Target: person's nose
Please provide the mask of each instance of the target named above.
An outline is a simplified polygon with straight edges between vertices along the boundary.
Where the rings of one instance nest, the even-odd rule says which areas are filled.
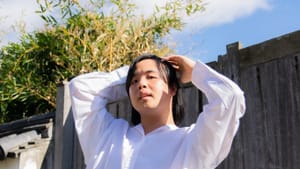
[[[138,81],[139,85],[138,86],[139,90],[140,90],[147,87],[147,80],[144,78],[140,78],[139,83]]]

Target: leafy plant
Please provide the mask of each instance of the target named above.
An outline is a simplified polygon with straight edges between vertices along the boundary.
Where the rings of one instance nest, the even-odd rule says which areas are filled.
[[[26,34],[21,38],[19,43],[11,43],[1,49],[0,52],[0,122],[5,122],[55,110],[56,103],[55,102],[57,84],[63,81],[82,73],[94,71],[110,71],[116,68],[129,63],[137,56],[143,53],[153,53],[162,56],[173,51],[163,43],[162,38],[168,34],[171,29],[181,29],[183,25],[181,18],[178,15],[181,10],[190,15],[196,12],[203,10],[200,0],[184,3],[181,1],[171,1],[162,7],[156,7],[154,14],[148,17],[134,15],[135,6],[127,1],[113,0],[109,2],[102,0],[91,0],[90,3],[93,8],[83,8],[78,1],[73,0],[45,0],[43,2],[37,1],[40,6],[38,13],[45,21],[47,28],[43,30]],[[113,5],[112,11],[105,13],[106,5]],[[52,11],[61,11],[59,16],[52,14]]]

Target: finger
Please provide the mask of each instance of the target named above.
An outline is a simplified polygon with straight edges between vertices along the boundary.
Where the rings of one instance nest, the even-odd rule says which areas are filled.
[[[172,64],[172,65],[176,65],[176,67],[180,67],[182,63],[182,59],[179,57],[175,55],[173,55],[171,56],[166,57],[162,60],[164,60]]]
[[[177,62],[176,62],[169,60],[171,61],[164,60],[167,62],[171,64],[173,68],[176,68],[174,69],[179,70],[180,67]]]
[[[179,55],[170,55],[163,58],[163,59],[167,61],[170,61],[177,62],[181,59]]]

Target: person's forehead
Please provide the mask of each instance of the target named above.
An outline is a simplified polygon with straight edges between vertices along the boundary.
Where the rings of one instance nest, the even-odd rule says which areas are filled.
[[[144,60],[143,60],[136,64],[136,69],[135,67],[134,75],[141,74],[155,73],[159,73],[160,71],[158,69],[157,64],[154,60],[148,59]]]
[[[135,71],[140,70],[147,70],[145,69],[152,70],[158,70],[157,63],[156,61],[150,59],[146,59],[144,60],[143,60],[137,63],[136,66]]]
[[[149,58],[145,59],[144,59],[140,61],[136,64],[137,66],[140,65],[156,65],[157,63],[157,61],[153,59],[147,59]]]

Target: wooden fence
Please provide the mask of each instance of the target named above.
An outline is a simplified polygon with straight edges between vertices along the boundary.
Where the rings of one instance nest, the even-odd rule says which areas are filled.
[[[245,93],[247,109],[245,115],[241,120],[240,127],[229,155],[226,159],[217,169],[298,169],[300,165],[300,74],[299,66],[300,56],[300,30],[247,48],[241,48],[239,42],[227,45],[227,54],[219,57],[217,62],[208,63],[211,67],[225,75],[238,83]],[[50,146],[55,150],[49,155],[53,157],[53,165],[55,169],[80,169],[84,168],[83,158],[76,134],[74,130],[73,119],[71,113],[67,82],[58,87],[57,100],[57,108],[55,124],[55,134],[53,146]],[[190,84],[182,87],[181,92],[183,92],[186,115],[182,125],[189,125],[195,121],[206,100],[200,91]],[[114,103],[108,106],[115,116],[121,118],[130,119],[130,114],[121,114],[125,110],[130,108],[127,100]]]

